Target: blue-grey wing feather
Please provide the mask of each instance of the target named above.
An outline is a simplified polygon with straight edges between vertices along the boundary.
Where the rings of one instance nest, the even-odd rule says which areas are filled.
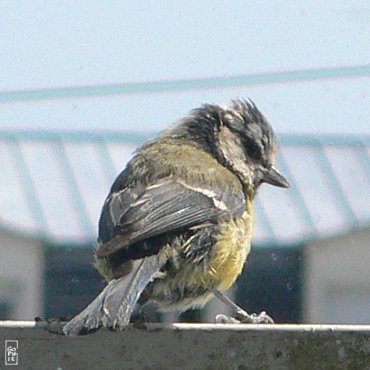
[[[144,189],[140,188],[140,193],[134,189],[127,188],[110,194],[104,206],[100,221],[99,234],[100,245],[96,252],[98,257],[102,258],[115,252],[120,249],[148,238],[179,229],[192,227],[207,222],[214,222],[222,218],[226,219],[232,217],[239,216],[245,211],[245,200],[242,191],[230,192],[221,190],[190,186],[183,182],[172,180],[163,180]]]

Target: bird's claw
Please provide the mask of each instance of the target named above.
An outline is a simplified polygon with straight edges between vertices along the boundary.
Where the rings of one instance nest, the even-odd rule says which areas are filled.
[[[221,314],[220,315],[216,315],[216,323],[241,324],[239,323],[246,324],[273,324],[274,320],[264,311],[258,314],[255,313],[251,314],[246,313],[248,312],[242,311],[237,312],[235,319],[234,317],[233,317]]]
[[[237,319],[242,323],[263,324],[273,324],[274,320],[264,311],[263,311],[258,314],[254,313],[253,314],[249,314],[245,312],[238,312],[237,315]]]

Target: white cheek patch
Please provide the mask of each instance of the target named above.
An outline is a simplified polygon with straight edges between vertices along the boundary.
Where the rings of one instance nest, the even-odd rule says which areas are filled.
[[[248,163],[240,138],[229,129],[227,127],[223,127],[219,133],[219,147],[226,161],[231,168],[247,183],[251,184],[252,178],[251,168]]]

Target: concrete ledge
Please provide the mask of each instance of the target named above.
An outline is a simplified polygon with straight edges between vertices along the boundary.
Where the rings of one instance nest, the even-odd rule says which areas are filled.
[[[370,325],[235,325],[213,324],[175,324],[169,325],[151,324],[145,329],[139,329],[131,326],[122,332],[114,333],[103,329],[91,335],[73,338],[68,338],[60,335],[61,324],[52,324],[16,321],[2,321],[0,325],[0,339],[5,346],[5,340],[18,340],[18,365],[12,368],[27,369],[56,369],[63,370],[76,369],[80,370],[87,369],[146,369],[150,370],[161,369],[235,369],[239,370],[254,369],[336,369],[370,369]],[[4,366],[5,354],[3,349],[0,356],[0,369]]]

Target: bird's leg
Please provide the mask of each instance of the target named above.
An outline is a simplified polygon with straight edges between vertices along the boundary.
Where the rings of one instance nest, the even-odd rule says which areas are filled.
[[[151,303],[147,295],[148,291],[144,291],[138,302],[136,306],[135,313],[136,314],[131,317],[131,321],[134,327],[141,328],[146,328],[146,324],[153,322],[158,322],[157,312],[159,305],[158,303],[153,301]]]
[[[216,315],[216,322],[221,323],[250,323],[254,324],[269,323],[274,323],[274,320],[263,311],[257,315],[256,313],[250,314],[244,310],[216,288],[214,287],[210,289],[218,299],[234,310],[236,314],[236,318],[225,315]]]
[[[142,329],[146,329],[146,323],[147,325],[150,321],[149,316],[144,312],[143,307],[144,306],[139,306],[137,313],[132,319],[133,326],[136,328]]]

